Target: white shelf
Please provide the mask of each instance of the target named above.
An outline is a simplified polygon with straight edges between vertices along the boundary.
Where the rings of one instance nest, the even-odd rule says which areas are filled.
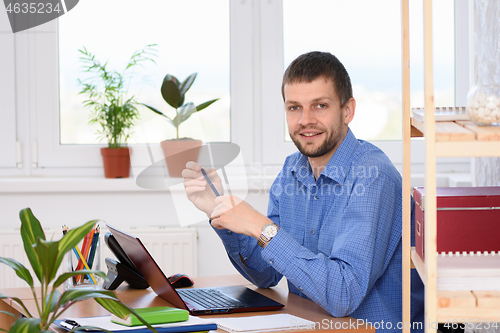
[[[457,255],[447,256],[437,255],[437,268],[436,272],[437,280],[437,291],[452,291],[500,291],[500,254],[497,253],[493,255]],[[411,250],[411,259],[422,281],[426,281],[425,264],[413,247]]]
[[[500,291],[460,290],[451,291],[449,290],[441,290],[437,289],[437,319],[439,322],[469,320],[489,320],[491,321],[500,320]],[[470,264],[476,267],[492,264],[496,265],[500,260],[498,255],[495,257],[483,257],[487,259],[493,259],[491,263],[472,260],[467,259],[475,259],[472,257],[466,258],[438,257],[437,284],[439,286],[441,280],[458,273],[459,274],[464,274],[463,268],[456,269],[462,264],[456,265],[456,260],[466,259],[461,262],[466,265]],[[411,254],[412,261],[423,282],[426,282],[425,268],[425,264],[416,252],[412,247]],[[472,271],[473,276],[477,274],[472,270],[465,270],[466,275]],[[500,273],[500,267],[498,267],[493,272]],[[491,267],[485,266],[485,270],[491,269]]]

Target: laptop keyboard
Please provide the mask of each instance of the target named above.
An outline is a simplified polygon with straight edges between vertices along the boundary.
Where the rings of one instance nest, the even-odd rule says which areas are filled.
[[[200,305],[207,309],[221,309],[238,308],[245,307],[246,304],[233,298],[228,296],[216,289],[202,288],[204,289],[177,289],[178,294],[188,303],[195,303]]]

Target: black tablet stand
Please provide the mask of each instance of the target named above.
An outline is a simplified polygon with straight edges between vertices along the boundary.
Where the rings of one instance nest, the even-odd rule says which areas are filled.
[[[122,282],[126,281],[131,288],[140,289],[145,289],[149,287],[149,285],[139,272],[135,266],[130,260],[111,233],[107,232],[105,236],[105,243],[115,255],[119,261],[106,257],[105,262],[108,269],[107,280],[103,282],[102,287],[108,290],[115,290]]]

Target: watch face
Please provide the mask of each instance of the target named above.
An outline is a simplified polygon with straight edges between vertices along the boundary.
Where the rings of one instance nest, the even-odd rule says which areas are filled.
[[[266,225],[263,230],[263,232],[268,239],[273,237],[277,234],[277,230],[278,230],[275,224],[269,224],[271,225]]]

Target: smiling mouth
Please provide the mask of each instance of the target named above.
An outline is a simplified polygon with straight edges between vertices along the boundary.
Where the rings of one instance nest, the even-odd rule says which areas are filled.
[[[304,133],[300,134],[301,136],[308,137],[312,137],[322,134],[322,132],[318,132],[320,133]]]

